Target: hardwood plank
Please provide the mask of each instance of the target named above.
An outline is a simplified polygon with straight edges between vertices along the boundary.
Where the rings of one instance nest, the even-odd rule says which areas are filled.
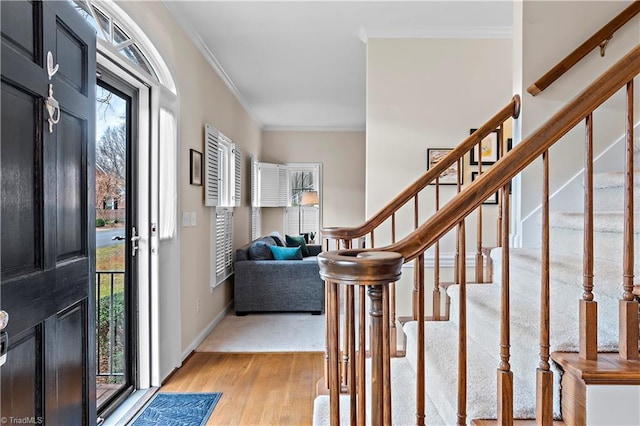
[[[317,382],[323,377],[324,354],[320,353],[265,353],[245,354],[223,353],[194,353],[160,390],[160,392],[222,392],[223,395],[206,425],[265,425],[269,424],[288,425],[312,424],[313,404]]]

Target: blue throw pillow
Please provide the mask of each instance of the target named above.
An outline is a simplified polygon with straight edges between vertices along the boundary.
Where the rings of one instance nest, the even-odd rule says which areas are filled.
[[[310,255],[309,251],[303,236],[302,235],[298,236],[295,236],[285,235],[286,243],[288,247],[300,247],[303,257],[306,257]]]
[[[300,247],[288,247],[272,246],[268,246],[274,256],[275,260],[303,260],[302,252]]]

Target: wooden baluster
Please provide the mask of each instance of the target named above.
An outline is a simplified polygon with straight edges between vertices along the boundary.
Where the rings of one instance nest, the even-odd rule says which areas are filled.
[[[389,283],[389,298],[387,306],[389,310],[389,314],[387,320],[388,328],[389,326],[391,356],[397,356],[397,341],[396,318],[396,287],[395,283]],[[394,212],[392,215],[392,243],[396,243],[396,217]]]
[[[482,203],[477,210],[477,232],[475,264],[475,283],[481,283],[484,281],[483,262],[482,248],[483,244],[482,240],[483,236],[483,214]],[[478,164],[478,177],[482,176],[482,161],[480,153]]]
[[[325,282],[325,350],[324,376],[325,382],[325,389],[329,389],[330,385],[329,373],[330,367],[329,368],[330,356],[330,341],[331,335],[330,331],[332,326],[331,319],[332,318],[330,292],[330,287],[329,283]],[[329,245],[329,241],[327,238],[327,248]]]
[[[459,329],[458,372],[458,404],[457,425],[466,425],[466,410],[467,388],[467,335],[466,312],[466,256],[461,256],[461,260],[458,273],[460,289],[459,314]],[[464,254],[466,250],[465,229],[465,222],[464,220],[458,224],[458,236],[460,251]]]
[[[358,410],[358,426],[364,426],[366,423],[366,340],[366,288],[363,286],[359,286],[358,295],[358,351],[357,355],[358,359],[358,370],[359,374],[357,378]]]
[[[420,297],[422,293],[419,289],[419,282],[420,278],[417,266],[414,270],[414,283],[412,295],[412,319],[417,322],[420,315]],[[414,197],[414,227],[417,228],[418,226],[418,193]],[[439,187],[438,178],[436,178],[435,183],[436,193]]]
[[[338,283],[328,281],[324,282],[329,289],[329,303],[328,307],[329,327],[329,381],[330,403],[330,425],[340,425],[340,415],[339,400],[341,391],[340,386],[340,381],[339,332],[339,294]]]
[[[439,241],[436,241],[434,249],[434,285],[432,301],[432,307],[433,317],[436,321],[441,319],[441,297],[439,284],[440,282],[440,246]],[[438,182],[438,178],[436,178],[435,201],[435,208],[436,212],[439,210],[440,198]]]
[[[460,227],[456,227],[456,245],[454,259],[454,283],[459,283],[461,278],[460,277],[460,258],[461,254],[460,241]],[[459,160],[457,164],[458,168],[457,175],[458,179],[457,186],[457,193],[459,193],[461,188],[460,181],[461,173],[460,168],[460,164]],[[478,147],[480,153],[480,143]],[[463,251],[462,255],[464,256],[465,254]]]
[[[633,295],[634,279],[634,186],[633,178],[634,170],[633,131],[633,93],[634,83],[632,79],[627,85],[626,145],[624,199],[624,215],[623,294],[619,304],[619,334],[620,338],[619,349],[620,357],[627,360],[639,360],[638,343],[639,335],[638,312],[639,306]]]
[[[497,231],[497,235],[496,239],[498,246],[501,246],[502,238],[502,233],[503,229],[502,224],[503,220],[502,197],[499,197],[498,204]],[[500,146],[503,142],[504,138],[504,123],[502,123],[498,130],[498,150],[500,150]],[[503,151],[498,153],[498,158],[505,151]]]
[[[421,253],[414,262],[418,292],[417,315],[417,367],[416,390],[416,425],[420,426],[424,426],[425,422],[425,363],[424,359],[425,347],[425,321],[424,298],[424,278],[425,262],[424,253]]]
[[[353,316],[353,303],[348,303],[348,286],[343,286],[344,294],[344,316],[345,320],[343,324],[342,355],[342,367],[341,371],[342,389],[343,392],[348,392],[349,386],[348,380],[349,374],[349,365],[353,354],[349,350],[349,337],[352,331],[353,323],[348,321],[348,318]],[[343,243],[346,249],[350,249],[352,240],[344,240]],[[340,304],[338,304],[339,308]]]
[[[417,229],[419,226],[419,195],[417,192],[414,197],[414,229]],[[438,178],[436,178],[436,189],[438,186]]]
[[[597,303],[594,299],[593,292],[593,232],[594,228],[593,217],[593,115],[589,114],[586,118],[585,127],[585,153],[584,184],[585,188],[584,201],[584,242],[583,265],[583,286],[584,292],[581,300],[579,313],[580,319],[580,334],[579,339],[580,357],[589,360],[597,360]]]
[[[370,337],[371,369],[371,423],[374,425],[380,425],[384,424],[384,413],[385,409],[384,402],[384,385],[383,376],[384,372],[383,361],[383,340],[382,336],[383,332],[383,320],[382,285],[372,285],[368,287],[368,293],[371,304],[369,313],[370,315],[370,328],[371,332]]]
[[[370,248],[374,248],[375,246],[374,234],[374,230],[371,230],[370,235],[370,239],[371,243],[370,244]]]
[[[539,425],[548,426],[553,425],[553,373],[550,369],[549,361],[550,357],[550,266],[549,243],[549,164],[548,151],[542,154],[543,162],[543,185],[542,208],[542,249],[541,256],[542,260],[541,271],[540,349],[540,362],[536,372],[536,417]]]
[[[350,361],[355,359],[355,329],[354,306],[354,287],[350,285],[345,287],[346,290],[345,305],[348,306],[345,313],[345,322],[349,324],[347,328],[348,334],[345,335],[344,340],[347,341],[347,372],[348,378],[347,380],[348,392],[350,396],[350,425],[355,426],[357,423],[357,398],[356,377],[356,362]],[[365,374],[364,371],[358,371],[357,374],[360,375]]]
[[[501,361],[497,372],[498,388],[498,423],[502,425],[513,425],[513,374],[510,368],[510,309],[509,266],[509,211],[508,184],[501,188],[500,198],[502,199],[501,209],[503,218],[501,235],[502,239],[502,272],[501,295],[500,359]]]

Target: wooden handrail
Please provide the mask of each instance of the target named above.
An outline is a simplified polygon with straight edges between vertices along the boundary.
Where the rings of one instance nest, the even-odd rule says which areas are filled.
[[[521,101],[519,95],[515,95],[509,103],[455,148],[450,153],[424,173],[421,177],[403,191],[362,225],[354,227],[322,227],[322,238],[349,240],[362,237],[368,234],[390,217],[429,184],[433,183],[441,174],[461,158],[470,150],[505,121],[511,117],[515,118],[519,117]]]
[[[534,96],[540,93],[544,90],[593,50],[609,40],[615,32],[623,26],[640,12],[640,1],[635,1],[572,52],[541,77],[527,89],[527,92]]]
[[[504,156],[487,171],[456,196],[416,230],[395,244],[375,249],[379,251],[389,251],[401,253],[407,263],[430,247],[479,206],[486,199],[546,151],[589,114],[640,73],[640,44],[621,59],[542,125]]]

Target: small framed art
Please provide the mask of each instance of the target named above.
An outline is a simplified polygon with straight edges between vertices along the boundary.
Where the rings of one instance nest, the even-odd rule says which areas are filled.
[[[200,186],[202,185],[202,153],[191,148],[190,153],[190,184]]]
[[[493,205],[498,204],[498,201],[499,193],[497,190],[493,195],[483,202],[483,204],[488,205]],[[478,177],[478,173],[477,171],[473,171],[472,173],[471,171],[471,182],[475,181]]]
[[[470,162],[471,165],[478,165],[481,158],[482,165],[491,165],[498,161],[500,154],[500,141],[499,132],[496,130],[487,135],[481,142],[480,147],[476,144],[471,151]],[[471,129],[469,134],[473,134],[477,129]]]
[[[456,185],[458,182],[458,166],[460,162],[458,160],[442,172],[438,180],[439,184],[446,185]],[[431,169],[447,155],[454,150],[453,149],[447,148],[429,148],[427,151],[427,170]],[[460,178],[462,175],[462,170],[460,170]]]

